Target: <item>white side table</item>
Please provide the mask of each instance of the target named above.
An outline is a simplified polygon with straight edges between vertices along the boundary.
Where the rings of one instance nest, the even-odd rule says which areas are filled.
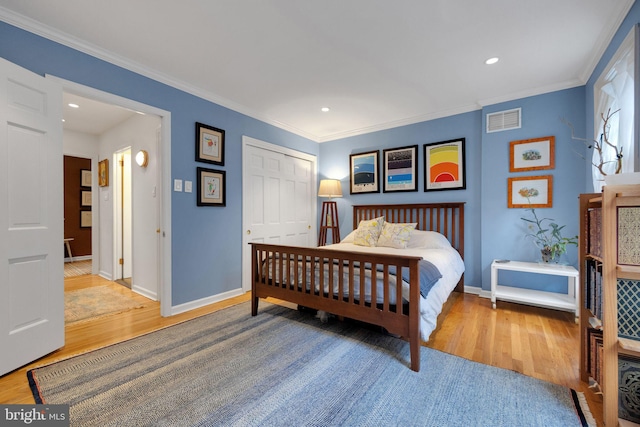
[[[496,309],[496,299],[536,306],[575,312],[576,323],[578,321],[580,310],[579,285],[579,272],[572,266],[518,261],[498,262],[494,260],[491,265],[491,299],[493,308]],[[498,274],[499,270],[507,270],[539,274],[563,276],[567,277],[568,283],[568,294],[562,294],[544,291],[520,288],[498,284]]]

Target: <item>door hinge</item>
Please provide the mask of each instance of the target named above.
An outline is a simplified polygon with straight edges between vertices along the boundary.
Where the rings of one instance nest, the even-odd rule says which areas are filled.
[[[123,265],[124,261],[123,263],[123,258],[120,258],[118,261],[119,265]]]

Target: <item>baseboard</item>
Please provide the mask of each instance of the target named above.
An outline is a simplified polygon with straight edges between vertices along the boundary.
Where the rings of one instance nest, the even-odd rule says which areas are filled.
[[[69,257],[64,258],[64,262],[72,262],[79,261],[92,260],[92,255],[86,255],[84,256],[74,256],[73,258],[69,258]]]
[[[99,271],[101,272],[98,272],[98,275],[103,278],[110,281],[113,281],[112,275],[103,271]]]
[[[478,297],[487,298],[491,298],[491,292],[486,290],[484,290],[480,287],[469,286],[465,286],[464,291],[466,293],[474,294],[480,296]]]
[[[171,307],[170,311],[170,315],[174,315],[189,311],[198,308],[202,307],[218,302],[238,296],[243,295],[245,292],[240,288],[237,289],[208,297]]]
[[[154,301],[158,301],[158,297],[157,292],[152,292],[146,289],[134,285],[131,290],[141,295]]]

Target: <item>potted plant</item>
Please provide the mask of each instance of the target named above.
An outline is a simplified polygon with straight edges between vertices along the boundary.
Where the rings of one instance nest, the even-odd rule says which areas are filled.
[[[531,231],[525,235],[532,238],[537,246],[540,248],[543,262],[547,263],[552,262],[558,262],[559,257],[567,251],[567,244],[578,246],[578,236],[570,237],[563,237],[561,232],[565,225],[559,225],[549,218],[539,219],[534,208],[528,208],[527,211],[531,212],[533,218],[529,218],[521,217],[522,220],[528,223],[528,229]]]

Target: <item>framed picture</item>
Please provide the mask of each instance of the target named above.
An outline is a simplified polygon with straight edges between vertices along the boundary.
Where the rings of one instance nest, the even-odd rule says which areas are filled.
[[[465,138],[451,140],[428,144],[424,145],[424,191],[447,190],[457,190],[466,188],[465,165]]]
[[[92,179],[91,172],[90,170],[81,170],[81,186],[86,187],[91,187],[92,183]]]
[[[81,211],[80,214],[80,227],[83,228],[91,227],[92,225],[92,212],[90,211]]]
[[[417,191],[417,155],[418,145],[383,150],[384,177],[383,192],[408,191]]]
[[[553,175],[546,175],[544,176],[514,177],[508,178],[508,208],[552,208]]]
[[[82,190],[81,193],[81,206],[92,206],[92,192],[90,191],[86,191]]]
[[[197,168],[197,206],[226,206],[226,188],[225,171],[201,168]]]
[[[548,136],[546,137],[533,139],[514,141],[510,141],[510,172],[528,171],[539,170],[554,169],[555,165],[555,158],[554,154],[555,142],[555,136]]]
[[[224,166],[224,147],[225,131],[220,129],[196,122],[196,161],[204,162]]]
[[[380,192],[379,175],[379,151],[373,151],[364,153],[350,155],[350,194],[375,193]]]
[[[108,159],[103,159],[105,160],[100,161],[98,165],[98,185],[102,187],[108,186],[109,184],[109,163]]]

